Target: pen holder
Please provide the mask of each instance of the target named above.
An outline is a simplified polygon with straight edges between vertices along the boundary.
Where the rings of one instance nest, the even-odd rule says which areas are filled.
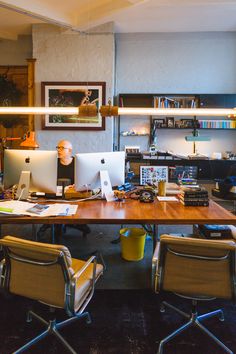
[[[166,196],[166,181],[162,180],[161,179],[158,183],[158,195],[161,196]]]

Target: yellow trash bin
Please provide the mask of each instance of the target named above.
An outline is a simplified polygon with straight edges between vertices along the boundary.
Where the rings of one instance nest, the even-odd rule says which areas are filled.
[[[120,230],[121,242],[121,248],[122,258],[129,261],[137,261],[143,259],[144,255],[144,249],[145,245],[146,233],[143,228],[124,228]]]

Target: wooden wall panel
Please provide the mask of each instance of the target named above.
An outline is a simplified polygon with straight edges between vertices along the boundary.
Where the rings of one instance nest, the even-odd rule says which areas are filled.
[[[0,66],[0,75],[6,75],[8,79],[13,81],[18,89],[22,92],[22,94],[19,100],[19,106],[28,106],[28,66]],[[0,123],[0,138],[9,137],[22,137],[28,130],[28,120],[27,116],[19,116],[19,119],[12,118],[15,122],[12,127],[5,127]],[[6,145],[12,148],[18,147],[21,141],[15,141],[9,142]],[[1,115],[0,118],[1,121]]]

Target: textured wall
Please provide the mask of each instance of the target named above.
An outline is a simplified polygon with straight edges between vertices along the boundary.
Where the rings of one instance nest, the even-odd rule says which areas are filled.
[[[154,33],[122,34],[116,35],[116,48],[117,52],[116,63],[116,94],[125,93],[236,93],[236,32],[218,33],[210,33]],[[207,135],[212,137],[212,142],[197,143],[198,151],[202,153],[217,151],[236,150],[235,142],[236,132],[211,130],[213,131],[201,131],[201,135]],[[163,149],[181,152],[192,152],[192,143],[184,142],[184,136],[192,132],[182,131],[158,130],[158,146]],[[146,149],[148,138],[133,137],[122,141],[121,148],[125,145],[140,145],[142,149]],[[123,121],[121,130],[128,130],[132,124],[129,118]],[[148,120],[144,117],[143,124],[147,126]],[[134,121],[133,129],[138,124]]]
[[[0,65],[27,65],[27,63],[26,59],[32,57],[32,37],[30,36],[19,36],[18,40],[14,41],[15,40],[5,40],[1,39],[0,42]]]
[[[114,57],[114,37],[113,33],[108,33],[112,28],[108,26],[106,34],[82,35],[78,33],[65,32],[56,27],[47,25],[33,25],[33,57],[37,58],[36,67],[36,105],[41,105],[41,81],[65,81],[69,82],[76,81],[106,81],[106,97],[113,97]],[[106,118],[106,131],[100,131],[58,130],[49,131],[41,129],[41,118],[37,117],[36,122],[37,136],[41,149],[54,149],[59,139],[66,138],[70,140],[73,144],[75,152],[112,151],[112,138],[113,122],[111,118]]]

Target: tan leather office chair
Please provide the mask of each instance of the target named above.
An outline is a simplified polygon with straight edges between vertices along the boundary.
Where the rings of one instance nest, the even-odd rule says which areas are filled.
[[[22,347],[14,352],[19,354],[49,334],[54,334],[63,345],[72,353],[77,353],[60,334],[58,330],[68,324],[80,318],[85,317],[88,324],[91,320],[88,312],[84,312],[86,307],[93,295],[95,283],[101,275],[103,271],[103,265],[97,264],[95,255],[86,262],[71,258],[70,252],[65,246],[48,244],[29,241],[10,236],[7,236],[0,240],[0,244],[3,248],[4,254],[4,265],[1,278],[1,285],[9,292],[13,294],[19,295],[42,302],[52,307],[63,308],[70,318],[57,324],[56,320],[47,322],[37,314],[29,310],[27,320],[31,321],[32,317],[38,320],[48,328]]]
[[[227,352],[233,354],[233,352],[228,348],[205,327],[202,323],[203,320],[217,315],[221,321],[225,320],[222,309],[198,316],[197,307],[198,300],[210,300],[216,298],[235,300],[236,285],[235,282],[235,256],[236,246],[233,241],[220,241],[178,237],[167,235],[162,235],[159,242],[156,247],[153,258],[153,265],[155,265],[154,278],[153,282],[155,291],[158,293],[163,290],[172,292],[181,297],[192,300],[192,310],[190,315],[180,310],[164,301],[161,305],[161,312],[165,311],[166,306],[188,319],[187,323],[179,328],[160,342],[158,352],[158,354],[162,354],[164,344],[191,326],[195,326],[212,338],[213,340]]]

